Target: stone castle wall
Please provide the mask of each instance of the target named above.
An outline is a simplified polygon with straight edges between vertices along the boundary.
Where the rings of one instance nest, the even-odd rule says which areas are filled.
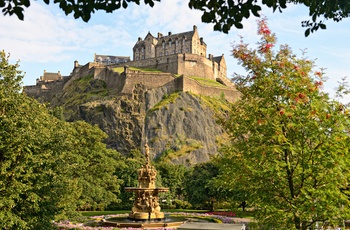
[[[156,88],[161,87],[167,87],[171,92],[175,92],[177,89],[176,81],[173,81],[177,78],[175,76],[169,73],[146,72],[131,70],[127,68],[125,68],[126,71],[121,75],[125,75],[125,83],[122,92],[124,94],[131,94],[136,84],[141,84],[145,86],[147,90],[148,89]]]
[[[41,102],[45,102],[47,101],[54,96],[62,91],[64,86],[66,83],[70,78],[71,77],[65,77],[61,80],[52,82],[48,82],[31,86],[25,86],[24,91],[27,95],[33,97],[37,99]]]
[[[164,72],[169,72],[173,74],[177,74],[187,76],[195,76],[215,80],[218,78],[222,80],[226,85],[229,81],[226,77],[226,65],[220,65],[205,57],[200,55],[192,54],[184,53],[186,54],[177,54],[159,57],[133,61],[125,63],[113,65],[113,67],[120,67],[124,65],[127,65],[142,68],[151,68],[158,69]]]
[[[233,84],[226,77],[226,66],[219,66],[218,63],[199,55],[187,54],[176,54],[167,56],[147,59],[108,66],[106,66],[96,63],[89,63],[83,66],[76,66],[73,71],[70,77],[66,77],[62,80],[48,83],[39,83],[34,86],[26,86],[24,90],[29,96],[47,98],[52,98],[56,94],[62,91],[63,87],[67,87],[70,83],[66,84],[70,78],[72,83],[72,81],[88,75],[93,75],[94,79],[98,79],[106,82],[107,88],[119,94],[131,95],[134,89],[135,85],[140,84],[144,85],[148,89],[162,87],[166,87],[168,92],[183,91],[188,91],[197,94],[220,97],[223,94],[227,100],[232,102],[236,100],[239,96]],[[203,85],[188,76],[195,76],[215,80],[219,80],[230,88],[224,88],[208,86]],[[113,71],[112,68],[126,65],[127,64],[137,67],[145,67],[158,69],[165,72],[147,72],[131,70],[128,67],[124,67],[124,72],[120,74]],[[171,73],[182,74],[178,77]]]

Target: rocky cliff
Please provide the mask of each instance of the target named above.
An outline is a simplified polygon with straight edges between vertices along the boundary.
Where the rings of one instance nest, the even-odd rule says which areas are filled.
[[[216,121],[216,115],[227,108],[228,104],[223,98],[211,98],[184,92],[169,93],[166,88],[159,88],[148,90],[141,84],[135,85],[132,95],[118,95],[108,89],[103,81],[94,79],[91,75],[80,78],[72,78],[63,90],[48,100],[52,107],[62,106],[65,119],[69,121],[84,120],[89,123],[97,125],[109,135],[106,141],[109,147],[113,148],[125,154],[134,149],[139,149],[147,141],[151,149],[152,158],[181,164],[190,165],[209,160],[210,156],[218,153],[218,147],[226,136],[221,127]]]

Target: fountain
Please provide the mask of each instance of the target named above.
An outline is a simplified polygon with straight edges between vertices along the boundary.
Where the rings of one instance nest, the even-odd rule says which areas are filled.
[[[146,164],[141,167],[138,171],[138,181],[139,183],[138,187],[126,187],[125,190],[129,192],[134,192],[136,196],[132,209],[132,211],[129,215],[129,219],[141,220],[164,219],[164,213],[160,211],[159,200],[158,194],[161,192],[167,192],[170,190],[167,188],[156,188],[156,169],[151,165],[149,157],[149,148],[147,144],[145,144],[145,148]]]
[[[159,193],[163,192],[167,192],[170,190],[167,188],[156,188],[156,169],[151,165],[149,148],[147,144],[145,144],[145,149],[146,163],[138,171],[138,187],[126,187],[125,190],[129,192],[135,192],[135,200],[132,208],[127,220],[123,220],[119,218],[111,218],[104,221],[104,226],[131,227],[152,228],[167,227],[171,227],[175,228],[183,224],[185,220],[184,218],[165,218],[164,213],[160,211],[161,209],[159,203]]]

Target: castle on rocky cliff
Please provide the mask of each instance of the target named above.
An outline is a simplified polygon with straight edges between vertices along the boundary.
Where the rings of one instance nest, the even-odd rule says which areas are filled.
[[[234,85],[226,76],[226,64],[224,55],[219,56],[207,55],[206,50],[207,46],[202,37],[199,37],[197,27],[193,25],[193,30],[176,34],[169,33],[165,36],[159,32],[155,37],[149,31],[144,39],[139,38],[133,48],[133,60],[126,56],[94,55],[94,61],[81,66],[76,60],[74,63],[74,69],[70,75],[62,77],[60,73],[51,73],[44,71],[44,75],[37,79],[36,85],[28,86],[24,86],[24,91],[27,95],[47,101],[62,90],[70,81],[90,75],[97,79],[105,81],[108,89],[112,89],[121,95],[132,95],[135,85],[140,84],[144,85],[147,89],[151,89],[161,87],[166,87],[168,92],[183,91],[189,91],[196,94],[200,94],[210,96],[220,96],[224,95],[227,100],[233,102],[240,96]],[[205,79],[218,82],[217,86],[210,86],[202,83],[197,79]],[[155,69],[160,71],[142,71],[143,67],[145,69]]]

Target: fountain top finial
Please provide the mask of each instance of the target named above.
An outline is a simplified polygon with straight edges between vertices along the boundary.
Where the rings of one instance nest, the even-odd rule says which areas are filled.
[[[150,163],[150,153],[148,144],[146,142],[145,147],[146,164],[149,165]]]

